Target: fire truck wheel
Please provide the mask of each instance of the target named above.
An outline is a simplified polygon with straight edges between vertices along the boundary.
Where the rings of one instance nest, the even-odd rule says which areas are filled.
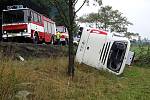
[[[35,33],[33,39],[33,41],[36,45],[39,41],[39,38],[38,33]]]
[[[63,46],[66,45],[66,41],[61,41],[61,43]]]

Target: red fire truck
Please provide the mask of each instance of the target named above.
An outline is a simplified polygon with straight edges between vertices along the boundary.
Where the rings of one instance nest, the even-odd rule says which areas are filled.
[[[64,45],[68,44],[69,38],[69,36],[67,28],[63,26],[57,26],[56,29],[56,31],[61,33],[60,41],[62,45]]]
[[[41,14],[40,14],[33,10],[29,8],[24,8],[23,5],[15,5],[11,6],[7,6],[7,10],[3,10],[2,13],[2,30],[3,36],[2,34],[3,39],[6,39],[18,37],[23,37],[28,38],[34,40],[34,42],[45,42],[49,43],[50,41],[52,44],[53,40],[53,37],[56,32],[56,29],[55,22]]]

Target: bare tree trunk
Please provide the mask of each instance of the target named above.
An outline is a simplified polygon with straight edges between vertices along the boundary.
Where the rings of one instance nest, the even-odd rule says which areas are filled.
[[[74,69],[75,71],[74,64],[74,53],[73,38],[73,29],[74,25],[73,27],[74,19],[74,9],[73,0],[69,0],[69,24],[68,28],[69,34],[69,60],[68,71],[68,75],[72,77],[74,76]]]
[[[73,79],[75,67],[74,64],[74,52],[73,37],[74,31],[75,15],[83,6],[85,4],[87,0],[84,0],[82,5],[75,11],[75,6],[78,1],[79,0],[67,0],[65,1],[66,5],[69,9],[68,14],[65,13],[67,12],[63,10],[65,9],[61,9],[64,7],[61,7],[61,2],[58,1],[60,0],[49,0],[52,5],[57,8],[58,11],[60,15],[64,21],[64,23],[68,30],[69,34],[69,53],[68,51],[69,55],[69,59],[68,70],[68,75],[72,77]],[[69,17],[68,15],[69,13]]]
[[[74,52],[73,40],[73,36],[70,35],[72,35],[72,31],[70,29],[69,31],[69,60],[68,71],[68,75],[73,77],[74,75],[74,69],[75,71],[74,64],[74,53],[73,50]]]

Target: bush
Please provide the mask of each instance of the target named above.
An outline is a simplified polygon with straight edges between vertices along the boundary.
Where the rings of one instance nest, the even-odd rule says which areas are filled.
[[[131,48],[135,53],[135,57],[136,63],[137,64],[141,66],[142,65],[150,66],[150,45],[148,44],[141,44],[137,45],[132,45]]]

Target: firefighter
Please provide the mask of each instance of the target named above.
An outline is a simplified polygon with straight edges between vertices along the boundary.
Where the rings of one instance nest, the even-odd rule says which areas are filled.
[[[60,41],[61,33],[58,31],[56,34],[56,39],[57,45],[60,45]]]

